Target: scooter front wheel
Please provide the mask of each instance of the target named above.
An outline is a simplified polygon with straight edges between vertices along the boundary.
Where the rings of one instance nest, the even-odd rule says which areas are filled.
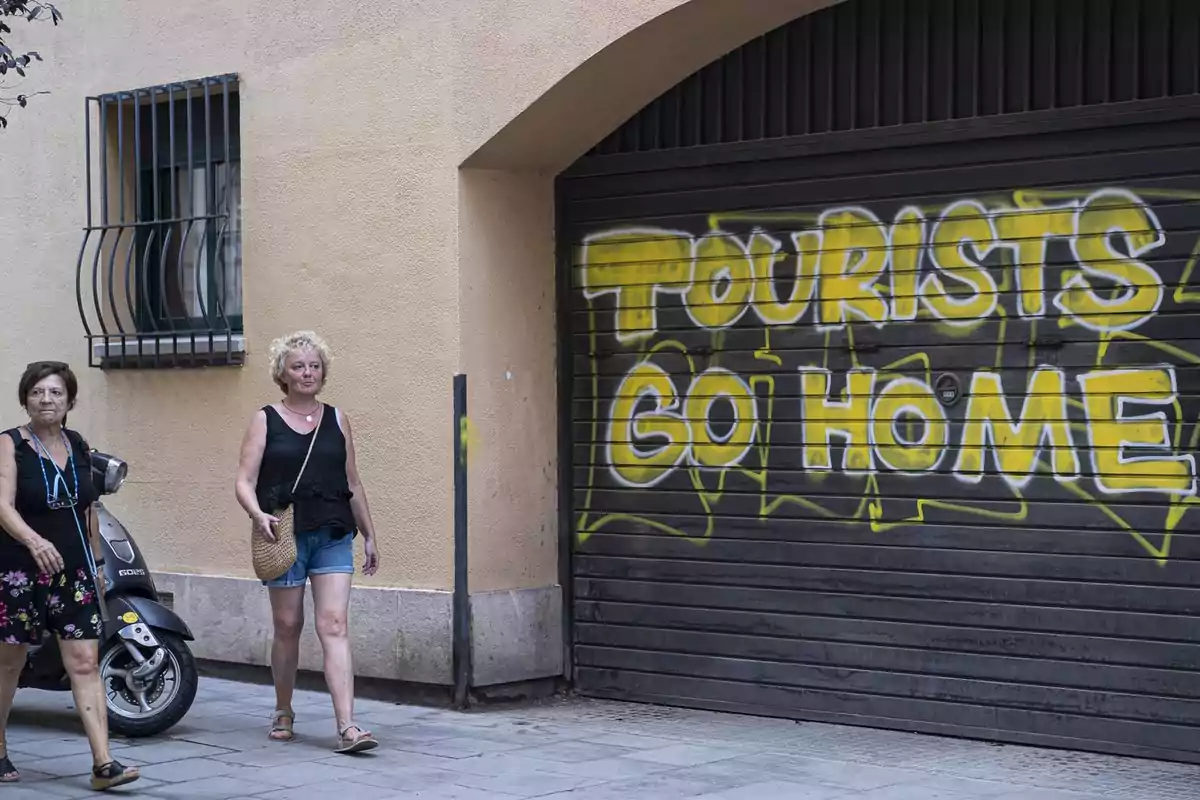
[[[100,657],[100,672],[106,696],[110,731],[116,734],[135,738],[153,736],[170,729],[186,715],[194,701],[198,685],[198,673],[194,658],[186,643],[174,634],[158,629],[152,631],[162,651],[161,660],[156,659],[157,652],[139,652],[141,661],[130,652],[131,644],[117,637],[106,642]],[[154,668],[148,671],[146,664],[152,664]]]

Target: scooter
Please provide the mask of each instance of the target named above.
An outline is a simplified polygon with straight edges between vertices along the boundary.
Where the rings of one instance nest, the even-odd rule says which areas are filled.
[[[195,639],[186,623],[162,602],[143,557],[124,525],[99,501],[95,502],[99,523],[106,591],[103,599],[105,623],[99,650],[99,669],[106,694],[110,731],[126,737],[149,737],[170,729],[187,714],[195,698],[199,679],[196,663],[187,643]],[[40,645],[31,647],[18,686],[53,691],[70,691],[70,682],[63,665],[57,638],[47,634]],[[93,479],[100,495],[114,495],[126,481],[129,466],[117,457],[92,450]]]

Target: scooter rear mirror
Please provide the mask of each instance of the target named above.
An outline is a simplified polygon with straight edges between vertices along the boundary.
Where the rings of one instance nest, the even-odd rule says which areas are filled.
[[[99,489],[101,494],[115,494],[121,487],[127,478],[128,466],[126,462],[114,456],[93,450],[92,454],[93,470],[100,477],[100,484]]]

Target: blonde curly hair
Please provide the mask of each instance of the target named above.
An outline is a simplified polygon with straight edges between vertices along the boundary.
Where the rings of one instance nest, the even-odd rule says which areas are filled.
[[[269,368],[272,381],[283,391],[287,392],[287,385],[284,379],[289,354],[298,350],[313,349],[322,361],[322,376],[321,389],[328,380],[332,358],[332,353],[326,342],[317,334],[311,331],[297,331],[278,338],[271,343],[269,350]]]

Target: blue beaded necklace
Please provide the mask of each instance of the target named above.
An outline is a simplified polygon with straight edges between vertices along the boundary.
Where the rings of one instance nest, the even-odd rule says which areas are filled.
[[[60,434],[68,455],[68,465],[72,475],[75,489],[73,496],[63,471],[54,460],[45,446],[28,425],[25,429],[45,459],[39,458],[46,494],[47,504],[51,510],[70,509],[79,535],[92,581],[98,592],[97,566],[91,547],[76,508],[79,496],[79,480],[74,457],[74,449],[64,430]],[[57,476],[52,485],[45,467],[45,460],[49,460],[53,466]],[[60,482],[66,492],[66,497],[63,501],[58,498],[58,489]],[[102,598],[99,602],[101,617],[107,618]]]
[[[79,481],[74,457],[74,453],[69,440],[64,431],[59,432],[68,455],[68,465],[72,476],[74,487],[73,495],[66,477],[45,446],[29,426],[25,427],[37,448],[45,458],[39,458],[39,465],[41,469],[45,488],[47,505],[52,510],[72,508],[77,504],[79,493]],[[56,479],[51,483],[45,465],[46,460],[50,461],[56,472]],[[59,499],[58,491],[61,484],[66,493],[65,499]]]

